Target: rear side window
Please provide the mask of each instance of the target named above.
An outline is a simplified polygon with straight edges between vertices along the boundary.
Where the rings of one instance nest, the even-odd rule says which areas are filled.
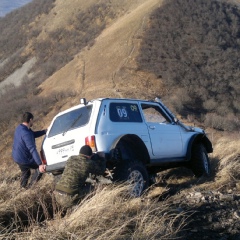
[[[142,119],[140,114],[139,109],[137,104],[127,103],[112,103],[111,102],[109,112],[110,110],[110,120],[114,122],[142,122]]]
[[[82,126],[88,123],[92,110],[92,105],[91,105],[81,108],[80,108],[64,114],[56,118],[49,133],[48,137],[50,137],[63,133],[63,134],[70,130],[81,127]]]

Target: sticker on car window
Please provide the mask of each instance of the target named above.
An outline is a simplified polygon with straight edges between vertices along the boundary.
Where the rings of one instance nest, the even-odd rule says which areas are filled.
[[[114,122],[142,122],[142,119],[140,114],[139,109],[137,104],[129,103],[111,103],[110,106],[109,110],[110,112],[110,120]]]
[[[125,106],[120,106],[122,107],[118,106],[117,109],[118,116],[121,118],[127,118],[128,116],[127,110],[126,110]]]
[[[138,109],[136,105],[131,105],[130,107],[131,111],[138,111]]]

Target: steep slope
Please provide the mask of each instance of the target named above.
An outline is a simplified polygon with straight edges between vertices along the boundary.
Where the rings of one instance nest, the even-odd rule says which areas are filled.
[[[161,1],[155,0],[150,0],[146,1],[134,1],[139,6],[131,6],[125,10],[125,14],[108,26],[96,40],[94,45],[90,48],[86,48],[74,57],[72,61],[48,79],[40,86],[44,90],[41,94],[45,96],[51,93],[53,89],[60,91],[68,89],[73,89],[77,91],[81,97],[91,98],[102,97],[148,97],[155,94],[159,95],[161,92],[161,85],[159,79],[157,82],[154,76],[148,76],[143,73],[137,71],[135,61],[135,57],[138,51],[140,41],[138,38],[146,23],[147,18],[154,8],[158,7]]]
[[[116,216],[121,218],[119,226],[123,234],[129,234],[123,239],[137,237],[137,226],[141,229],[139,237],[143,239],[142,230],[147,238],[160,239],[152,237],[159,228],[159,222],[163,223],[161,218],[153,212],[153,215],[143,214],[139,210],[135,211],[124,198],[124,206],[111,208],[111,204],[103,205],[103,215],[96,215],[96,204],[87,208],[94,220],[85,216],[84,211],[78,206],[81,214],[73,224],[73,229],[68,230],[65,222],[71,221],[75,211],[62,218],[62,212],[54,204],[52,196],[52,183],[49,175],[45,175],[45,180],[41,181],[38,188],[24,192],[19,187],[19,173],[16,165],[12,164],[11,153],[11,146],[14,127],[18,124],[17,119],[25,109],[32,110],[36,117],[35,129],[48,126],[53,116],[59,111],[78,103],[80,96],[88,99],[100,97],[127,97],[148,98],[164,95],[166,91],[161,78],[139,69],[136,60],[143,40],[142,35],[151,24],[149,17],[155,9],[162,5],[163,1],[151,0],[74,0],[68,1],[56,0],[53,8],[49,6],[49,11],[41,11],[31,23],[29,30],[25,21],[24,28],[33,32],[23,53],[32,57],[36,53],[34,48],[46,40],[51,34],[56,33],[50,40],[59,43],[68,39],[61,39],[57,29],[72,29],[71,20],[78,16],[79,12],[94,8],[98,4],[110,4],[113,17],[107,16],[103,31],[96,34],[96,38],[82,50],[80,46],[73,59],[41,84],[32,92],[27,91],[31,81],[20,88],[14,90],[2,99],[0,107],[2,112],[0,122],[1,137],[0,146],[1,157],[0,190],[1,194],[0,234],[5,233],[4,239],[40,238],[42,239],[76,237],[81,238],[82,234],[86,236],[92,231],[99,236],[97,229],[101,229],[102,239],[106,239],[106,234],[110,235],[109,228]],[[209,129],[210,137],[214,144],[214,153],[210,155],[212,166],[212,174],[210,178],[196,179],[185,169],[172,169],[159,174],[156,185],[152,186],[146,196],[141,199],[141,209],[146,208],[154,202],[158,207],[158,212],[164,211],[163,216],[167,216],[164,209],[166,203],[170,204],[171,216],[175,213],[187,216],[186,231],[180,239],[239,239],[239,205],[240,201],[239,166],[239,134],[228,134],[223,138],[224,132],[219,132]],[[41,225],[38,218],[41,207],[51,212],[53,207],[53,214],[45,211],[47,222]],[[78,227],[79,220],[84,215],[88,220],[85,228]],[[186,96],[177,90],[170,93],[177,100]],[[114,227],[112,239],[119,239],[119,230]],[[150,216],[150,222],[147,228],[142,228],[142,223],[146,222],[146,216]],[[135,221],[128,220],[128,216],[124,216],[127,205],[130,218],[134,217]],[[111,203],[118,199],[110,189]],[[53,222],[52,218],[56,218],[56,228],[52,228]],[[100,196],[100,200],[107,200],[107,195]],[[39,150],[42,139],[38,139],[37,144]],[[64,93],[73,91],[73,95],[64,95]],[[166,225],[160,224],[165,232]],[[152,228],[154,219],[156,230]],[[79,21],[79,25],[84,23]]]

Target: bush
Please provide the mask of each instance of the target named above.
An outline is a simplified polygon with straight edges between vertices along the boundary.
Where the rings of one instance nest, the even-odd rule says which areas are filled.
[[[0,55],[0,59],[5,59],[19,50],[25,46],[31,34],[29,35],[30,29],[29,25],[37,16],[42,14],[47,13],[53,8],[55,0],[33,0],[33,1],[22,7],[13,11],[5,16],[4,18],[0,18],[0,27],[1,31],[0,40],[0,48],[1,50]],[[33,33],[36,34],[36,32]]]
[[[23,65],[26,61],[34,56],[37,58],[37,62],[31,71],[35,73],[33,79],[26,79],[20,87],[10,86],[5,87],[6,93],[0,97],[2,103],[1,110],[5,114],[0,117],[0,126],[3,132],[9,122],[21,115],[23,111],[34,111],[36,115],[42,111],[45,115],[55,103],[60,101],[62,97],[75,96],[73,92],[67,92],[55,94],[53,91],[53,96],[47,99],[40,99],[37,94],[41,91],[38,87],[44,80],[67,63],[72,60],[75,55],[83,48],[91,45],[98,34],[105,28],[106,24],[114,18],[116,14],[110,3],[103,3],[92,5],[85,11],[79,12],[77,16],[70,20],[71,29],[60,28],[47,34],[50,34],[44,41],[37,38],[40,33],[39,29],[32,29],[31,24],[37,16],[48,12],[53,8],[55,0],[35,0],[22,8],[15,11],[0,20],[0,27],[1,31],[0,40],[0,49],[1,47],[0,59],[6,59],[0,68],[0,81],[2,81],[17,69]],[[29,52],[29,55],[22,55],[26,43],[33,37],[31,40],[34,52]]]
[[[139,68],[146,71],[152,72],[157,76],[161,76],[166,87],[174,93],[176,88],[185,89],[185,98],[189,98],[192,100],[182,104],[184,109],[177,107],[178,111],[185,113],[185,117],[189,114],[194,114],[198,117],[206,112],[221,116],[232,113],[234,117],[239,118],[240,113],[239,108],[239,97],[238,90],[240,86],[239,78],[240,76],[240,64],[239,60],[240,48],[240,32],[239,28],[240,14],[238,7],[228,2],[211,0],[212,1],[198,0],[172,0],[164,1],[163,5],[154,11],[150,18],[148,27],[143,37],[140,54],[137,59]],[[182,95],[177,98],[172,99],[176,106],[180,105],[179,101],[182,102]]]
[[[235,116],[232,114],[227,115],[225,116],[221,116],[217,114],[213,113],[209,113],[205,115],[204,125],[214,128],[218,130],[236,131],[238,131],[240,128],[240,119]]]

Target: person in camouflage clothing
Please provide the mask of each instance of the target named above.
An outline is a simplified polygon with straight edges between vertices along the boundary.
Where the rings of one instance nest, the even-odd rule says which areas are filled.
[[[64,208],[68,208],[72,206],[78,202],[90,189],[85,182],[88,177],[90,173],[96,175],[103,175],[105,171],[106,167],[106,163],[105,159],[98,157],[98,155],[92,153],[92,149],[87,145],[81,147],[79,155],[71,156],[68,160],[66,164],[65,168],[59,181],[56,185],[54,193],[57,203]]]

